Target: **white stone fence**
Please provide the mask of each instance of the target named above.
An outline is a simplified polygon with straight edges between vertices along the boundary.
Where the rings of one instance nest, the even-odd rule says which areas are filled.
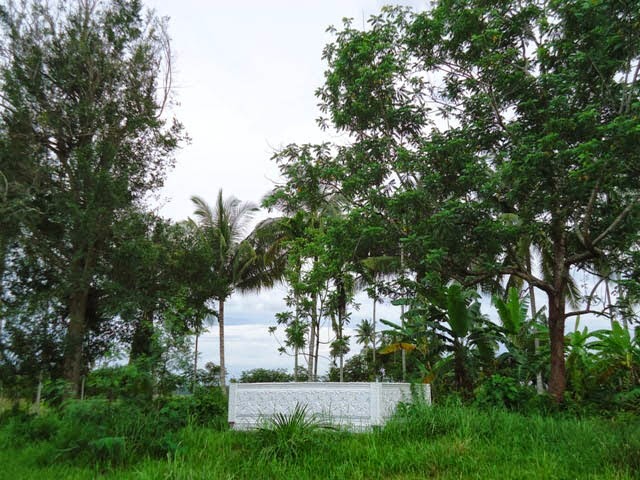
[[[290,383],[231,383],[229,391],[229,402],[228,419],[231,426],[237,429],[250,429],[259,426],[276,414],[291,414],[298,405],[306,407],[306,413],[334,425],[360,430],[376,425],[382,425],[394,412],[399,402],[408,402],[412,401],[411,385],[406,383],[365,383],[355,382],[339,383],[329,382],[311,383],[294,382]],[[427,403],[431,403],[430,385],[423,385],[424,399]]]

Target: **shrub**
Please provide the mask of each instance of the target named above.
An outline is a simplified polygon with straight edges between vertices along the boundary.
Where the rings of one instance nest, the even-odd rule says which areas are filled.
[[[68,400],[57,410],[46,411],[43,415],[37,416],[19,409],[2,413],[0,445],[9,447],[24,446],[39,442],[38,450],[45,453],[37,458],[45,464],[62,460],[73,460],[74,463],[112,467],[146,456],[161,458],[176,452],[180,446],[179,431],[188,425],[202,425],[222,428],[226,427],[226,400],[219,388],[211,389],[198,389],[195,395],[170,397],[144,403],[136,402],[113,401],[103,398],[83,400]]]
[[[55,414],[49,414],[37,415],[27,410],[23,410],[16,404],[13,409],[3,412],[0,416],[0,424],[4,434],[4,439],[10,442],[12,446],[18,446],[39,441],[47,441],[53,438],[57,433],[61,425],[60,419]]]
[[[312,451],[319,443],[319,431],[325,429],[331,429],[331,427],[321,422],[317,416],[308,414],[306,406],[297,404],[292,413],[288,414],[276,414],[262,426],[258,428],[257,437],[261,451],[261,455],[264,460],[272,460],[277,459],[285,462],[294,461],[304,454]]]
[[[52,407],[57,408],[61,406],[65,398],[68,397],[69,391],[69,385],[64,379],[59,379],[55,380],[47,380],[43,382],[42,393],[42,400]]]
[[[222,393],[219,388],[205,388],[201,387],[196,389],[193,395],[176,396],[160,399],[156,401],[156,408],[159,413],[159,418],[166,422],[168,427],[174,429],[186,426],[187,421],[193,425],[214,426],[219,426],[226,425],[227,399]]]
[[[53,440],[54,445],[58,451],[58,458],[90,463],[119,464],[144,455],[161,457],[176,450],[178,444],[173,440],[175,432],[187,424],[188,417],[180,418],[163,414],[151,405],[144,406],[132,403],[112,402],[102,399],[80,401],[71,401],[65,404],[62,412],[61,427]]]
[[[110,400],[121,399],[146,402],[151,399],[153,384],[153,379],[148,369],[144,364],[138,362],[133,364],[111,367],[106,367],[94,370],[89,375],[87,379],[86,386],[87,395],[94,396],[100,396]]]
[[[281,382],[289,382],[293,381],[293,376],[288,373],[283,369],[271,369],[258,368],[242,372],[239,381],[241,383],[258,383]]]
[[[92,454],[92,455],[99,464],[113,466],[122,464],[124,462],[126,454],[126,445],[124,437],[105,437],[91,441],[88,445]]]
[[[512,410],[518,410],[523,408],[531,398],[536,394],[532,387],[520,385],[517,381],[512,378],[495,374],[485,380],[483,384],[475,390],[475,402],[477,406],[493,408],[496,407]]]

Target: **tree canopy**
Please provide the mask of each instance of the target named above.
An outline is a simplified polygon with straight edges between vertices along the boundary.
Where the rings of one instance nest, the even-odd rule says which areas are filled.
[[[46,265],[53,275],[46,287],[50,295],[64,305],[67,326],[64,350],[65,377],[78,386],[83,367],[83,344],[88,325],[91,292],[95,289],[102,261],[113,246],[115,225],[127,209],[142,202],[149,192],[161,186],[167,169],[172,165],[172,155],[182,138],[180,123],[166,120],[163,110],[170,93],[170,53],[165,21],[144,12],[139,1],[96,1],[62,2],[56,9],[43,2],[9,3],[0,8],[3,47],[0,67],[2,98],[1,106],[3,145],[1,170],[22,173],[11,177],[16,192],[23,192],[21,214],[20,246],[12,250],[13,255]],[[7,238],[3,232],[1,245],[6,259]]]
[[[343,196],[360,218],[383,219],[387,231],[394,231],[405,248],[407,267],[414,273],[417,289],[427,289],[454,279],[465,285],[495,286],[499,278],[513,275],[547,293],[551,357],[550,392],[561,400],[565,390],[564,341],[566,317],[579,313],[566,311],[569,275],[576,270],[589,270],[596,260],[616,261],[637,245],[640,207],[637,179],[640,168],[639,135],[640,89],[640,5],[636,2],[529,1],[488,3],[472,0],[442,0],[424,13],[398,7],[386,7],[360,31],[347,19],[342,29],[331,29],[335,39],[323,51],[328,65],[324,85],[317,91],[324,116],[320,124],[348,134],[350,141],[343,145],[290,145],[275,156],[288,180],[288,195],[301,198],[319,191]],[[518,249],[523,238],[530,239],[531,253],[546,259],[547,269],[530,268]]]

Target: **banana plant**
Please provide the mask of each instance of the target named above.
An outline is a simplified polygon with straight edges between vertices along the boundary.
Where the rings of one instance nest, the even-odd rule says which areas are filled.
[[[503,336],[502,342],[507,350],[497,358],[498,365],[505,369],[511,370],[518,381],[528,381],[533,379],[538,370],[531,367],[535,364],[535,344],[536,332],[533,319],[528,319],[528,297],[521,298],[518,288],[510,287],[505,299],[497,295],[493,295],[492,302],[496,308],[501,324],[500,330]]]
[[[589,345],[597,354],[598,361],[599,381],[604,382],[614,382],[613,386],[620,389],[632,388],[640,384],[640,340],[636,334],[633,338],[631,333],[618,322],[614,321],[610,330],[603,330],[593,331],[592,336],[597,339]]]
[[[567,379],[570,389],[575,397],[579,399],[585,395],[593,386],[593,378],[591,374],[594,366],[593,356],[590,350],[592,343],[589,342],[594,337],[594,332],[590,332],[586,326],[579,331],[579,317],[577,318],[575,330],[566,335],[565,340],[567,353],[566,364]]]
[[[400,350],[413,351],[428,348],[430,343],[439,345],[437,349],[432,349],[432,360],[430,364],[422,363],[423,368],[419,368],[424,378],[431,379],[436,375],[440,375],[451,369],[454,375],[456,387],[465,394],[470,394],[473,387],[472,364],[488,364],[492,362],[497,345],[498,332],[480,311],[478,295],[475,291],[463,289],[461,285],[453,283],[443,289],[440,296],[430,301],[426,299],[414,300],[401,299],[410,307],[406,314],[405,326],[401,327],[386,321],[381,321],[391,327],[400,340],[388,346],[378,353],[384,354]]]
[[[481,312],[477,292],[472,290],[465,290],[458,284],[453,283],[446,290],[446,327],[444,322],[433,322],[436,329],[441,332],[449,345],[452,355],[456,386],[463,393],[470,394],[473,387],[471,364],[476,360],[481,364],[488,364],[493,360],[495,351],[497,347],[497,332],[495,328]]]

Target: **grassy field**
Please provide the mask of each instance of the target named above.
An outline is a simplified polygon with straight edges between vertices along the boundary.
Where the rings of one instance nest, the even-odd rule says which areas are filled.
[[[56,460],[61,455],[50,441],[12,442],[7,427],[1,431],[0,478],[13,479],[198,479],[415,479],[431,478],[444,479],[476,478],[501,479],[640,479],[640,420],[636,417],[613,420],[527,416],[501,411],[484,411],[458,406],[410,407],[381,430],[358,434],[318,429],[296,429],[255,432],[218,431],[188,426],[177,433],[175,450],[162,459],[145,458],[119,464],[100,462],[94,465],[74,459]]]

